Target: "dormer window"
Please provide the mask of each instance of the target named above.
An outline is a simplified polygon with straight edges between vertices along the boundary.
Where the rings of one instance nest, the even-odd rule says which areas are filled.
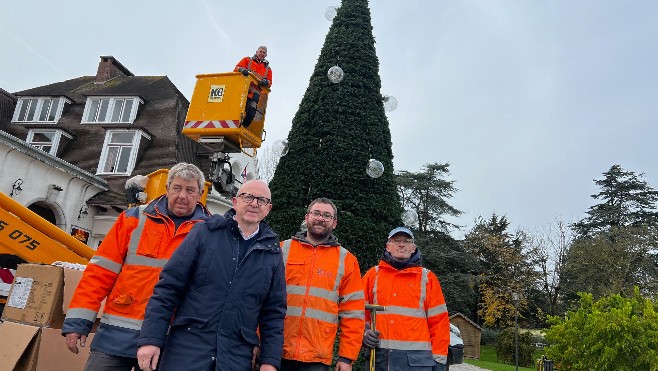
[[[72,138],[72,136],[66,132],[58,129],[54,130],[46,129],[31,129],[28,133],[26,141],[29,144],[43,151],[55,156],[61,151]]]
[[[70,104],[70,100],[64,97],[20,97],[17,103],[12,122],[17,123],[57,123],[61,115],[65,103]]]
[[[140,130],[108,130],[106,136],[101,155],[97,174],[110,175],[130,175],[135,165],[140,147],[143,150],[151,139],[151,136]]]
[[[133,123],[137,115],[139,104],[144,104],[143,100],[137,97],[88,97],[86,103],[82,123]]]

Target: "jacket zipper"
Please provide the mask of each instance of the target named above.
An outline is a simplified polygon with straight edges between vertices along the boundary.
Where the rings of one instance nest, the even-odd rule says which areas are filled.
[[[266,248],[262,246],[263,245],[258,242],[257,241],[253,248],[247,251],[247,252],[241,262],[238,262],[238,263],[235,270],[229,283],[229,287],[226,295],[224,301],[226,301],[226,299],[230,297],[233,286],[233,281],[236,279],[237,273],[238,268],[241,264],[244,261],[251,251],[258,249],[262,250],[266,250]],[[223,316],[225,312],[224,310],[223,310],[219,320],[220,325],[223,321]],[[238,249],[239,247],[239,241],[238,243]],[[258,247],[255,247],[257,243]]]
[[[301,323],[298,337],[299,341],[297,343],[297,348],[294,353],[296,358],[299,358],[299,352],[302,336],[302,331],[306,321],[305,321],[307,305],[310,290],[310,286],[312,278],[312,272],[313,272],[317,256],[317,247],[313,247],[313,251],[310,269],[308,273],[308,278],[305,291],[304,302],[301,315],[300,322]],[[300,245],[305,248],[303,243],[300,242]]]

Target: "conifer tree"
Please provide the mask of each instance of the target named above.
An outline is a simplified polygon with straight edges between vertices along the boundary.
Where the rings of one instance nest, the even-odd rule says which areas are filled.
[[[308,87],[293,121],[288,137],[289,153],[281,158],[274,176],[270,183],[274,208],[267,219],[283,240],[298,232],[309,203],[319,197],[326,197],[335,202],[338,208],[338,226],[334,233],[341,244],[358,257],[362,272],[376,264],[384,249],[388,231],[401,224],[401,207],[395,185],[393,173],[391,136],[380,91],[381,83],[378,72],[379,62],[375,51],[368,0],[343,0],[327,35]],[[377,178],[371,177],[365,172],[369,159],[376,159],[384,165],[384,174]],[[326,73],[332,66],[339,66],[344,72],[344,79],[339,83],[331,82]]]
[[[587,212],[588,216],[572,226],[580,237],[593,236],[600,232],[608,232],[615,227],[658,227],[658,191],[642,179],[645,175],[625,170],[619,165],[613,165],[607,172],[603,173],[604,178],[594,180],[601,190],[590,197],[602,201],[598,204],[591,206]]]

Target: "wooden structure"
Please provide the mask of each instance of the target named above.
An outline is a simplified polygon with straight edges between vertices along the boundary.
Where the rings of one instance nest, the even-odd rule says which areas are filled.
[[[460,313],[455,313],[450,316],[450,323],[459,328],[464,344],[464,357],[471,359],[480,359],[480,350],[481,334],[483,329],[474,322],[462,314]]]

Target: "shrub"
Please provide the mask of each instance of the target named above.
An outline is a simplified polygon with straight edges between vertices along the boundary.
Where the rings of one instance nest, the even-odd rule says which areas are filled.
[[[546,339],[550,345],[545,349],[548,356],[553,359],[561,371],[593,370],[604,371],[658,370],[658,302],[643,298],[636,287],[632,298],[625,298],[619,295],[611,295],[594,302],[592,293],[580,293],[580,307],[567,313],[564,318],[550,316],[548,322],[551,326],[546,333]]]
[[[484,327],[482,332],[481,335],[481,344],[484,345],[491,345],[495,346],[497,341],[498,335],[500,331],[496,329],[485,327]]]
[[[497,360],[500,362],[510,364],[515,364],[516,349],[515,346],[515,328],[507,328],[499,332],[496,347]],[[518,334],[518,362],[519,366],[531,367],[534,363],[533,355],[535,351],[535,347],[532,338],[532,334],[529,332],[523,332]]]

